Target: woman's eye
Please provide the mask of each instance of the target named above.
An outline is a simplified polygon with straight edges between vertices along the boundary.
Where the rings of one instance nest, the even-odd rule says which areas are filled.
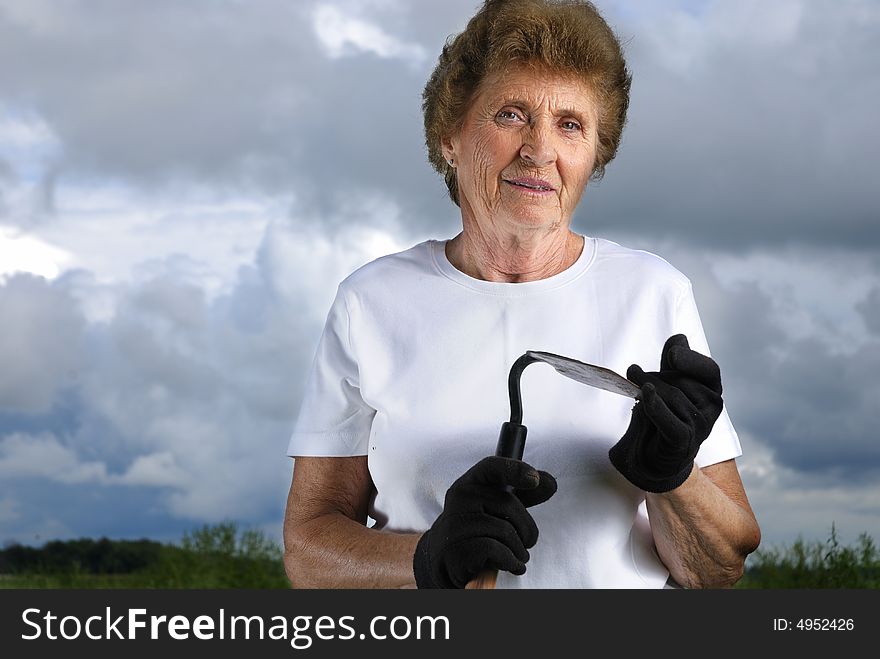
[[[581,127],[579,123],[571,120],[567,120],[562,123],[562,125],[565,130],[576,131],[580,131]]]
[[[505,120],[520,120],[521,118],[515,111],[507,110],[503,110],[498,113],[497,118]]]

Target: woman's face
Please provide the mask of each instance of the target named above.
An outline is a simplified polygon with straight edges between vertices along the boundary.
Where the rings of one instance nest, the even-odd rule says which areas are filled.
[[[591,91],[585,83],[575,77],[524,67],[486,77],[465,117],[461,130],[443,143],[445,158],[453,158],[456,167],[462,213],[471,216],[481,229],[553,229],[567,225],[593,170],[597,143],[597,110]]]

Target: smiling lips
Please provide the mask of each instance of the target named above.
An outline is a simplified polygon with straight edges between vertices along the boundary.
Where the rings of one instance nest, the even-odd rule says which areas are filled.
[[[539,179],[531,177],[518,177],[511,179],[504,179],[504,181],[514,187],[520,188],[534,192],[543,192],[547,193],[555,191],[555,189],[549,182]]]

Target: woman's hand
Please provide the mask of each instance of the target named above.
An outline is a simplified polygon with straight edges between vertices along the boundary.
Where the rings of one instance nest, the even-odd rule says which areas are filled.
[[[447,492],[443,511],[419,541],[413,559],[413,568],[418,588],[462,588],[484,569],[504,570],[520,575],[524,573],[529,556],[528,550],[537,543],[538,529],[527,508],[547,501],[556,491],[557,483],[549,473],[537,470],[522,461],[493,456],[483,459],[452,484]]]
[[[718,364],[709,357],[691,350],[685,335],[679,334],[669,338],[662,349],[660,372],[645,372],[635,363],[627,370],[627,377],[642,388],[641,401],[634,406],[629,427],[621,439],[608,453],[611,461],[621,474],[639,488],[652,493],[667,492],[680,486],[690,475],[700,445],[708,436],[723,407],[721,378]]]

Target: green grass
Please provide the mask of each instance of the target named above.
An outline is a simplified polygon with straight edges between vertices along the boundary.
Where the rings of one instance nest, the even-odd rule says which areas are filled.
[[[216,525],[204,526],[184,535],[180,543],[164,545],[148,541],[128,542],[103,539],[99,541],[83,540],[49,543],[41,549],[11,547],[3,550],[4,566],[0,575],[0,588],[35,588],[220,589],[278,589],[290,587],[283,565],[281,548],[258,531],[239,529],[233,521]]]
[[[142,574],[80,574],[76,573],[64,574],[45,574],[23,573],[19,574],[0,575],[0,589],[137,589],[155,587],[147,583]]]
[[[216,525],[201,527],[184,535],[179,544],[163,544],[147,541],[78,540],[48,543],[41,549],[13,546],[0,551],[0,588],[66,589],[70,588],[137,589],[282,589],[290,586],[284,571],[281,548],[258,531],[241,530],[232,521]],[[792,545],[760,549],[749,557],[745,575],[735,587],[746,589],[817,589],[846,588],[865,589],[880,588],[880,552],[871,537],[863,533],[852,547],[841,545],[834,524],[825,542],[797,540]]]
[[[760,549],[749,558],[745,575],[735,587],[750,589],[869,589],[880,588],[880,552],[871,537],[863,532],[853,546],[845,546],[840,543],[835,527],[832,523],[830,537],[824,542],[817,541],[809,542],[799,539],[789,546]]]

